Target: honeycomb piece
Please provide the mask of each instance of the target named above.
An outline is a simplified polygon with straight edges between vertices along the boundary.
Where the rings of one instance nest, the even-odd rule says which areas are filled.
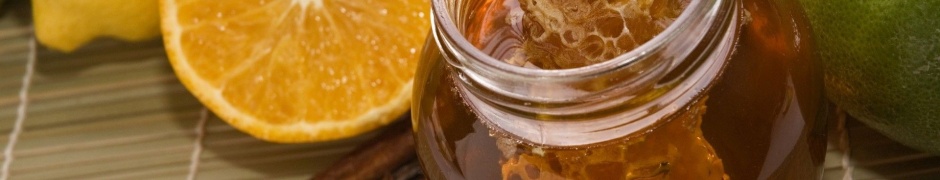
[[[648,41],[661,32],[675,20],[688,3],[688,0],[607,0],[603,1],[593,0],[520,0],[520,5],[525,14],[522,21],[524,41],[522,47],[526,54],[527,61],[543,69],[561,69],[581,67],[602,62],[629,51]]]
[[[523,180],[532,179],[596,179],[600,180],[635,179],[728,179],[724,172],[724,166],[712,147],[703,137],[700,129],[701,117],[705,110],[704,102],[701,101],[681,115],[643,134],[622,139],[618,141],[597,146],[554,148],[537,147],[520,144],[515,145],[516,149],[509,152],[506,144],[500,149],[506,154],[511,154],[504,159],[501,167],[503,179]],[[497,140],[502,143],[510,143],[510,140]]]

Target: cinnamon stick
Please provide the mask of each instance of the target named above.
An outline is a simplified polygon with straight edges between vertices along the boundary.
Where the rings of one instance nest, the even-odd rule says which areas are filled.
[[[360,145],[357,149],[336,162],[329,168],[312,178],[313,180],[346,179],[381,179],[386,178],[402,165],[412,160],[416,159],[415,144],[412,133],[412,128],[410,118],[410,114],[406,116],[386,128],[384,132],[364,144]]]

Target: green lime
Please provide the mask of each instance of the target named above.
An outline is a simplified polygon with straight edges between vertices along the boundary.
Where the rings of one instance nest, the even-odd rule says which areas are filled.
[[[891,138],[909,146],[929,152],[940,153],[940,1],[900,0],[800,0],[813,27],[821,61],[825,71],[826,95],[836,104],[861,121]]]

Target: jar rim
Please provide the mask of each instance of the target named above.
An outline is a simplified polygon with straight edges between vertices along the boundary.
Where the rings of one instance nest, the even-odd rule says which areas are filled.
[[[459,0],[432,0],[432,36],[444,58],[456,72],[457,91],[470,95],[462,96],[488,126],[516,137],[528,143],[556,146],[572,146],[599,143],[639,131],[653,125],[703,97],[702,92],[706,91],[720,74],[735,46],[738,21],[738,0],[692,0],[676,20],[661,33],[637,48],[604,62],[579,68],[550,70],[521,67],[497,60],[471,44],[461,32],[466,9],[461,9],[464,2]],[[610,84],[595,89],[583,88],[598,82]],[[552,129],[553,133],[544,133],[542,129]],[[541,119],[567,119],[561,121]]]
[[[432,26],[432,32],[435,38],[445,38],[453,41],[456,46],[473,59],[477,59],[479,63],[463,64],[467,66],[475,66],[486,69],[492,72],[520,79],[527,79],[537,81],[552,81],[587,78],[628,67],[641,59],[643,59],[675,39],[681,37],[683,30],[687,30],[700,20],[716,13],[724,0],[692,0],[689,4],[675,20],[661,32],[648,41],[629,51],[602,62],[581,67],[562,69],[541,69],[518,66],[506,63],[487,54],[470,43],[459,29],[447,7],[446,0],[432,0],[432,22],[437,24]],[[445,37],[440,37],[436,32],[442,30]]]

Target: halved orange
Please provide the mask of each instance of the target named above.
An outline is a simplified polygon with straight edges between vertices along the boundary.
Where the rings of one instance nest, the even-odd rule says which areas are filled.
[[[204,104],[225,121],[239,129],[261,139],[278,142],[313,142],[349,137],[369,131],[389,123],[406,112],[409,107],[414,73],[429,27],[429,0],[162,0],[160,6],[165,47],[173,67],[181,82]]]

